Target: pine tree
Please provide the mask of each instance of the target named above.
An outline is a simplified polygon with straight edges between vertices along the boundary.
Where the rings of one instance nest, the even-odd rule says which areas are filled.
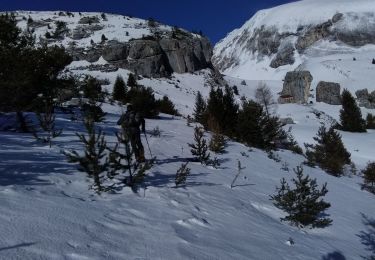
[[[209,161],[210,155],[207,151],[208,151],[208,149],[206,141],[203,137],[204,136],[204,132],[203,128],[196,126],[194,130],[194,139],[195,143],[193,144],[187,144],[192,148],[191,151],[192,155],[196,157],[197,160],[203,164],[207,163]]]
[[[306,155],[308,159],[308,165],[314,165],[316,164],[324,170],[331,174],[335,176],[339,176],[343,174],[343,167],[351,162],[350,158],[350,154],[345,148],[343,143],[341,139],[341,135],[335,131],[335,130],[332,126],[327,132],[325,126],[321,126],[318,132],[316,137],[313,139],[318,143],[314,145],[309,144],[305,144],[306,148]]]
[[[87,137],[83,134],[76,133],[80,140],[84,145],[84,155],[80,155],[77,151],[73,151],[70,153],[65,153],[71,163],[79,163],[79,170],[88,173],[89,178],[93,178],[94,182],[93,188],[99,194],[106,190],[103,184],[104,174],[108,169],[108,159],[106,156],[106,143],[103,132],[100,130],[98,131],[95,126],[94,121],[90,118],[85,118],[84,122],[87,133]]]
[[[103,43],[109,39],[103,34],[102,33],[101,40],[102,44]]]
[[[132,73],[130,73],[127,81],[127,86],[131,88],[136,88],[138,86],[136,78],[134,74]]]
[[[46,134],[42,135],[41,135],[36,132],[33,133],[35,138],[44,142],[44,143],[48,143],[50,148],[51,148],[52,144],[52,139],[56,138],[62,134],[62,129],[56,129],[55,125],[55,121],[56,117],[54,113],[54,106],[52,98],[49,97],[45,98],[41,97],[41,98],[37,100],[37,101],[41,103],[42,107],[42,109],[37,111],[36,114],[40,127]]]
[[[362,172],[364,180],[364,184],[363,187],[371,192],[375,194],[375,162],[369,162],[366,167]]]
[[[217,123],[219,128],[219,132],[229,136],[234,136],[238,114],[238,106],[235,102],[233,92],[229,86],[225,86],[225,94],[220,87],[216,89],[212,88],[209,94],[209,98],[207,104],[207,119],[213,120]]]
[[[113,99],[121,102],[125,101],[126,97],[126,87],[125,83],[123,79],[120,75],[118,75],[115,82],[113,90]]]
[[[210,151],[214,152],[215,153],[220,154],[225,152],[225,148],[226,142],[225,138],[223,135],[216,132],[214,132],[211,138],[209,143],[209,147]]]
[[[277,194],[271,197],[271,199],[274,203],[275,206],[285,211],[288,215],[280,220],[287,221],[294,225],[301,227],[311,226],[313,228],[323,228],[331,224],[333,220],[322,216],[322,212],[323,212],[330,207],[330,203],[325,202],[322,198],[328,193],[326,182],[319,191],[316,179],[311,179],[307,174],[306,178],[303,174],[303,170],[300,166],[293,170],[298,178],[291,179],[295,186],[292,190],[284,178],[281,181],[281,187],[277,187]]]
[[[187,163],[182,164],[180,168],[177,170],[175,178],[175,183],[176,187],[181,186],[179,185],[184,185],[186,182],[187,178],[190,173],[191,169],[187,167],[187,166],[189,162],[185,162]]]
[[[278,117],[268,117],[264,111],[262,106],[256,102],[249,100],[251,101],[244,101],[241,110],[239,111],[237,127],[237,136],[239,140],[247,144],[261,149],[270,150],[274,149],[281,145],[287,138],[287,136]]]
[[[349,91],[345,89],[342,94],[342,108],[340,111],[340,115],[341,127],[343,131],[356,132],[366,132],[365,122],[362,117],[361,111],[357,104],[355,100]]]
[[[202,125],[206,125],[205,121],[205,117],[207,105],[204,99],[203,98],[202,94],[198,91],[197,95],[196,96],[194,110],[193,116],[195,121],[202,124]]]

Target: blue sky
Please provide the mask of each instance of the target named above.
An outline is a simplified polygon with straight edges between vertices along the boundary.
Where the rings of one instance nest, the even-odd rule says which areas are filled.
[[[189,30],[202,30],[204,34],[208,36],[213,43],[215,43],[224,37],[232,30],[239,27],[253,15],[258,10],[271,7],[289,2],[293,2],[293,0],[197,0],[115,0],[0,0],[0,10],[4,11],[19,10],[49,10],[84,11],[92,11],[107,12],[128,15],[146,19],[151,17],[166,24],[179,26]]]

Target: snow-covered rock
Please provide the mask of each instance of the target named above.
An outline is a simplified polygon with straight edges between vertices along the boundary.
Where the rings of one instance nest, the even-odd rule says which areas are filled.
[[[360,0],[356,1],[346,0],[302,0],[265,10],[259,11],[247,22],[240,28],[233,31],[215,46],[214,51],[213,63],[225,74],[235,77],[250,79],[282,79],[288,71],[299,69],[309,70],[318,81],[322,80],[329,81],[320,71],[324,70],[326,74],[332,73],[333,68],[327,68],[326,63],[335,63],[336,70],[342,66],[340,62],[360,55],[366,56],[366,60],[357,60],[361,63],[370,63],[375,53],[375,2],[371,0]]]

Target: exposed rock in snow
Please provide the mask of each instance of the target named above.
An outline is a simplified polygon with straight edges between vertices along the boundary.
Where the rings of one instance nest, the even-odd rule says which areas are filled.
[[[309,71],[295,71],[287,73],[284,82],[283,89],[280,95],[279,103],[307,103],[309,96],[311,83],[313,78]],[[283,98],[292,98],[291,102],[283,102]]]
[[[340,88],[341,90],[340,84],[331,82],[326,82],[322,81],[320,82],[319,82],[317,87],[316,90],[316,101],[318,102],[322,102],[333,105],[340,105],[341,103]]]

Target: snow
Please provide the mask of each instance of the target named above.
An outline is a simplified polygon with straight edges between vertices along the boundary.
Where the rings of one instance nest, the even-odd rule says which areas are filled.
[[[304,0],[286,4],[269,9],[259,11],[248,21],[240,28],[235,30],[228,34],[225,38],[215,45],[214,52],[214,56],[220,60],[233,59],[236,61],[232,66],[221,71],[229,76],[247,79],[266,80],[279,80],[283,79],[286,73],[293,70],[303,68],[309,70],[320,69],[319,73],[312,73],[314,77],[320,77],[331,74],[332,69],[326,66],[326,62],[341,63],[340,61],[359,56],[366,58],[360,66],[351,67],[353,74],[362,72],[362,67],[371,63],[371,59],[375,56],[374,46],[351,47],[342,43],[331,41],[318,41],[313,46],[308,48],[306,53],[301,54],[296,51],[294,56],[295,60],[294,65],[287,65],[274,69],[270,67],[271,60],[275,58],[275,54],[269,55],[261,55],[257,52],[251,52],[248,48],[249,42],[245,39],[250,39],[258,29],[262,28],[276,30],[279,34],[286,33],[291,33],[291,36],[283,40],[281,44],[291,43],[295,43],[298,38],[292,35],[296,33],[301,26],[314,26],[330,20],[335,14],[340,13],[344,14],[344,18],[333,26],[338,30],[355,31],[360,28],[364,31],[372,34],[375,27],[375,2],[371,0],[360,0],[356,1],[346,0]],[[341,83],[342,76],[337,78],[335,74],[333,77]],[[373,73],[374,66],[368,69]],[[312,60],[316,63],[311,64]],[[367,76],[371,74],[366,72]],[[320,72],[324,72],[322,76]],[[362,77],[358,74],[358,78]]]
[[[333,220],[333,225],[323,230],[300,230],[278,220],[284,213],[274,207],[269,199],[282,177],[289,179],[293,177],[292,168],[300,165],[304,158],[286,151],[277,152],[282,161],[278,163],[268,158],[266,153],[234,142],[228,142],[227,153],[217,156],[222,163],[219,169],[214,169],[190,162],[191,174],[188,178],[186,187],[174,188],[174,175],[180,165],[191,157],[187,143],[192,141],[193,127],[188,127],[185,120],[165,115],[159,120],[146,120],[147,132],[158,126],[161,131],[161,138],[148,136],[152,152],[157,156],[156,164],[147,174],[145,185],[136,196],[127,187],[115,193],[99,196],[88,190],[89,183],[84,173],[78,172],[75,166],[67,162],[60,150],[81,149],[74,132],[83,131],[81,122],[70,122],[65,114],[58,114],[57,124],[65,129],[62,137],[56,139],[51,149],[35,141],[29,134],[0,133],[0,181],[0,216],[2,220],[0,238],[2,259],[137,259],[276,259],[319,259],[331,253],[339,251],[348,259],[355,259],[368,254],[358,237],[361,231],[367,232],[361,213],[371,218],[375,211],[374,196],[360,189],[361,178],[357,176],[337,178],[330,176],[318,169],[305,167],[305,173],[317,178],[319,184],[328,183],[329,192],[326,199],[333,205],[327,212]],[[105,122],[100,124],[110,145],[115,141],[114,132],[119,129],[115,124],[121,112],[121,107],[106,104],[103,108],[109,113]],[[345,135],[345,143],[356,142],[368,150],[359,149],[358,154],[361,158],[375,146],[368,142],[369,138]],[[234,188],[229,187],[236,173],[238,159],[244,168]],[[296,114],[297,127],[310,127]],[[288,162],[290,173],[280,169],[283,162]],[[287,245],[290,237],[296,244]],[[375,132],[369,132],[370,136],[375,136]],[[296,107],[289,107],[292,112]]]
[[[194,124],[188,127],[185,118],[162,115],[160,119],[146,120],[148,139],[152,153],[156,158],[155,165],[149,170],[138,194],[125,187],[113,193],[105,193],[100,196],[89,190],[90,180],[72,164],[68,163],[61,151],[82,149],[75,132],[85,133],[82,122],[69,120],[69,115],[58,112],[56,126],[64,129],[62,136],[55,139],[51,148],[36,141],[31,135],[4,131],[0,131],[0,259],[261,259],[360,259],[373,253],[367,246],[373,244],[375,231],[366,222],[367,217],[374,223],[375,196],[361,189],[362,178],[360,174],[338,178],[329,175],[318,168],[304,167],[304,173],[316,178],[319,185],[326,183],[329,191],[325,200],[333,205],[326,212],[333,221],[332,225],[324,229],[298,229],[278,220],[286,214],[275,207],[270,199],[283,177],[289,180],[294,177],[292,169],[300,165],[306,158],[283,150],[274,152],[281,162],[271,160],[265,152],[230,140],[224,154],[216,155],[222,165],[217,169],[190,162],[191,174],[187,179],[186,187],[174,188],[174,177],[178,168],[192,157],[188,143],[192,142]],[[352,91],[365,87],[373,91],[373,69],[369,59],[375,51],[372,45],[357,49],[339,45],[327,48],[328,42],[320,42],[312,48],[309,58],[299,60],[302,68],[309,68],[314,77],[313,88],[319,80],[337,81]],[[199,90],[205,98],[210,90],[208,83],[210,71],[204,70],[191,74],[174,74],[169,78],[154,79],[142,78],[138,83],[154,89],[157,98],[167,95],[175,104],[180,113],[185,117],[193,113],[195,95]],[[288,125],[299,144],[312,143],[319,126],[339,119],[340,107],[315,102],[310,105],[285,104],[275,106],[273,110],[281,117],[291,117],[296,124]],[[262,70],[260,65],[255,72],[262,77],[243,77],[246,69],[225,77],[231,87],[236,85],[240,95],[235,97],[238,104],[242,95],[253,99],[256,86],[262,81],[268,85],[275,97],[282,89],[284,71],[261,74]],[[375,161],[375,131],[370,129],[367,133],[355,133],[339,132],[359,172],[369,161]],[[126,81],[130,71],[120,69],[115,72],[90,71],[82,68],[91,64],[85,61],[74,61],[68,67],[75,75],[88,74],[101,79],[108,79],[110,84],[102,87],[111,93],[116,77],[120,74]],[[105,103],[101,106],[107,114],[105,121],[97,125],[105,132],[108,145],[114,145],[119,127],[115,124],[125,108]],[[115,37],[118,26],[124,25],[123,20],[137,24],[140,19],[108,15],[106,37]],[[54,12],[31,12],[30,16],[42,19],[54,16]],[[244,168],[232,190],[230,185],[236,175],[238,160]],[[11,114],[0,114],[0,124],[3,126],[10,122]],[[72,27],[79,19],[76,14],[74,18],[57,17],[68,21]],[[157,126],[161,132],[161,137],[154,137],[149,134]],[[340,3],[351,4],[345,0],[329,2],[341,9]],[[146,153],[146,157],[151,158],[143,136]],[[375,111],[362,108],[363,115]],[[101,57],[95,64],[107,64]],[[312,5],[318,1],[302,1]],[[287,164],[289,171],[281,170]],[[240,84],[244,78],[247,85]],[[204,135],[210,139],[210,132]],[[299,6],[301,1],[292,5]],[[88,43],[81,41],[82,46]]]

